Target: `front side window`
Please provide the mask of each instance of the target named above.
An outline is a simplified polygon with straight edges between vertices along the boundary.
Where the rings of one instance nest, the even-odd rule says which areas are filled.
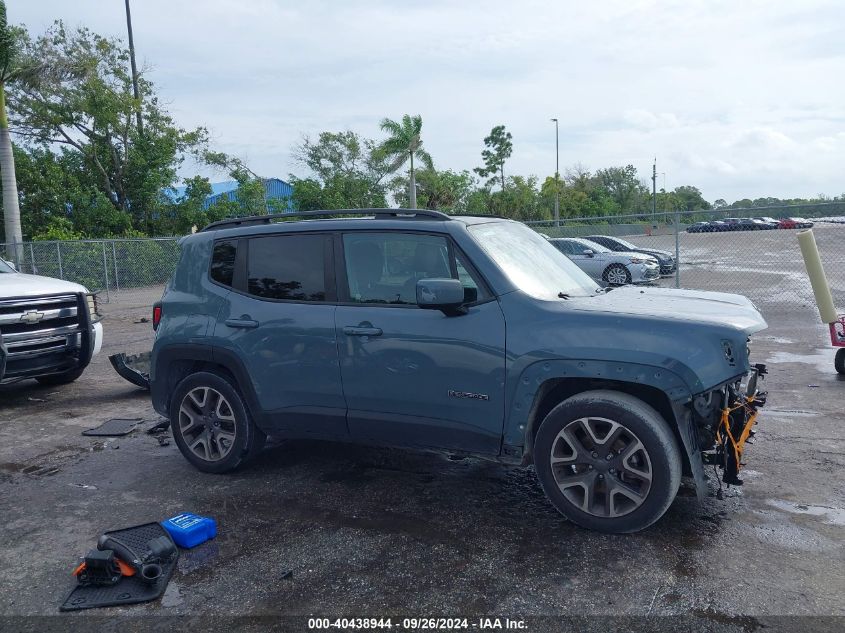
[[[289,234],[250,238],[249,243],[247,269],[247,289],[249,294],[268,299],[318,302],[326,300],[326,291],[324,249],[325,237],[318,235],[303,235]]]
[[[460,256],[455,254],[445,236],[403,233],[356,233],[345,233],[343,240],[349,297],[352,302],[400,305],[416,305],[416,285],[419,280],[437,278],[459,279],[464,287],[465,301],[470,303],[486,298],[486,293]]]

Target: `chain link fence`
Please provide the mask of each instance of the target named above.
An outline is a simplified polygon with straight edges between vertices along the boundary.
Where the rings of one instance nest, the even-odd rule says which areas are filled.
[[[812,226],[835,302],[839,306],[845,306],[845,202],[818,205],[738,208],[706,211],[566,219],[559,222],[528,222],[534,229],[551,238],[585,238],[589,236],[610,236],[619,238],[640,248],[664,250],[679,258],[677,272],[652,283],[661,286],[728,292],[746,295],[758,304],[776,304],[783,307],[795,306],[814,307],[815,303],[797,240],[798,230]]]
[[[679,254],[677,271],[651,283],[662,286],[718,291],[742,294],[761,304],[815,306],[796,236],[800,224],[786,218],[806,219],[811,222],[835,301],[838,306],[845,306],[845,202],[802,206],[756,207],[740,209],[563,219],[559,222],[526,222],[535,229],[550,238],[583,238],[596,235],[615,236],[641,248],[658,249]],[[20,271],[73,281],[99,292],[102,301],[145,312],[161,295],[164,285],[174,270],[179,256],[178,238],[24,242],[15,249],[10,244],[0,245],[0,257],[13,262]],[[729,226],[739,218],[769,218],[759,223],[747,222],[731,231]],[[793,228],[768,228],[781,220],[780,225]]]
[[[93,291],[98,292],[101,301],[109,303],[125,303],[149,306],[160,297],[165,284],[174,270],[179,257],[178,238],[152,238],[146,239],[85,240],[75,241],[39,241],[20,244],[0,244],[0,258],[13,263],[20,272],[57,278],[78,283]]]

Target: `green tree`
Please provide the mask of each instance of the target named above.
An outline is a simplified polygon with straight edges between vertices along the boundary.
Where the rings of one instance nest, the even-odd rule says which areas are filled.
[[[496,179],[500,179],[502,190],[505,186],[504,165],[507,159],[511,156],[513,148],[511,132],[507,132],[504,125],[498,125],[493,127],[490,134],[484,140],[485,149],[481,152],[485,166],[474,170],[482,178],[490,177],[493,183]]]
[[[42,147],[23,148],[14,146],[21,213],[23,225],[23,234],[31,238],[44,232],[57,218],[70,221],[75,233],[87,237],[123,236],[131,229],[131,217],[128,212],[116,209],[99,189],[91,182],[83,160],[78,153],[64,149],[54,152]]]
[[[409,178],[409,190],[410,208],[417,208],[417,197],[414,164],[414,157],[418,158],[426,168],[433,169],[433,162],[431,157],[423,147],[421,136],[422,118],[418,115],[412,117],[406,113],[399,122],[384,117],[379,127],[390,136],[381,144],[380,151],[392,161],[389,165],[389,171],[394,172],[400,169],[406,162],[410,161]]]
[[[438,171],[434,169],[424,169],[416,171],[416,183],[418,194],[418,203],[421,208],[440,210],[448,213],[457,214],[466,212],[469,197],[473,190],[474,178],[468,171],[457,172],[450,170]],[[404,177],[397,177],[391,183],[392,195],[400,207],[408,205],[409,188],[408,179]]]
[[[295,160],[309,170],[309,175],[303,178],[291,175],[290,181],[293,186],[293,207],[300,211],[327,209],[386,207],[386,189],[383,181],[388,172],[387,157],[373,140],[364,138],[351,131],[338,132],[321,132],[315,140],[308,137],[293,152]]]
[[[675,188],[673,193],[677,201],[678,207],[681,211],[690,212],[698,210],[707,210],[711,208],[711,204],[704,199],[699,189],[693,186],[685,185]]]
[[[201,127],[190,132],[178,127],[160,104],[152,84],[141,75],[139,83],[143,104],[133,97],[128,52],[118,40],[102,37],[84,28],[69,32],[59,21],[35,41],[26,36],[22,41],[21,57],[26,66],[73,69],[72,73],[54,74],[51,81],[17,82],[12,86],[14,99],[10,101],[11,122],[28,144],[49,149],[63,147],[79,156],[88,178],[116,210],[130,214],[135,228],[150,235],[159,231],[158,220],[165,205],[160,192],[176,180],[177,170],[188,154],[200,154],[207,142],[206,132]],[[144,134],[140,135],[133,121],[140,108],[144,119]]]
[[[648,189],[638,176],[636,168],[630,164],[623,167],[611,167],[597,171],[595,177],[598,185],[604,188],[616,204],[621,213],[633,213],[642,210],[644,201],[650,197]]]

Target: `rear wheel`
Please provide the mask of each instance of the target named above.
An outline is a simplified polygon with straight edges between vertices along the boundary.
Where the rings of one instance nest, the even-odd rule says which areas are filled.
[[[546,416],[537,433],[534,449],[534,461],[539,480],[552,505],[565,516],[582,527],[610,533],[629,533],[644,529],[659,519],[669,507],[679,489],[681,474],[681,460],[679,448],[667,423],[652,407],[631,395],[607,390],[597,390],[576,395],[559,404]]]
[[[621,285],[630,284],[632,280],[630,272],[624,265],[615,263],[606,268],[603,274],[603,280],[612,285]]]
[[[255,426],[244,400],[235,386],[226,378],[216,373],[203,371],[189,375],[178,384],[171,400],[170,411],[171,429],[177,445],[185,458],[201,471],[216,473],[228,472],[235,469],[260,451],[267,436]]]
[[[840,348],[837,352],[835,356],[834,365],[837,372],[841,374],[845,374],[845,348]]]

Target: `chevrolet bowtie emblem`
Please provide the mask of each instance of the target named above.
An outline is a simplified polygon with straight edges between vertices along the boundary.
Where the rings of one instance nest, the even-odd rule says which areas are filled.
[[[20,321],[30,324],[34,324],[39,322],[45,316],[44,313],[35,310],[24,313],[20,316]]]

